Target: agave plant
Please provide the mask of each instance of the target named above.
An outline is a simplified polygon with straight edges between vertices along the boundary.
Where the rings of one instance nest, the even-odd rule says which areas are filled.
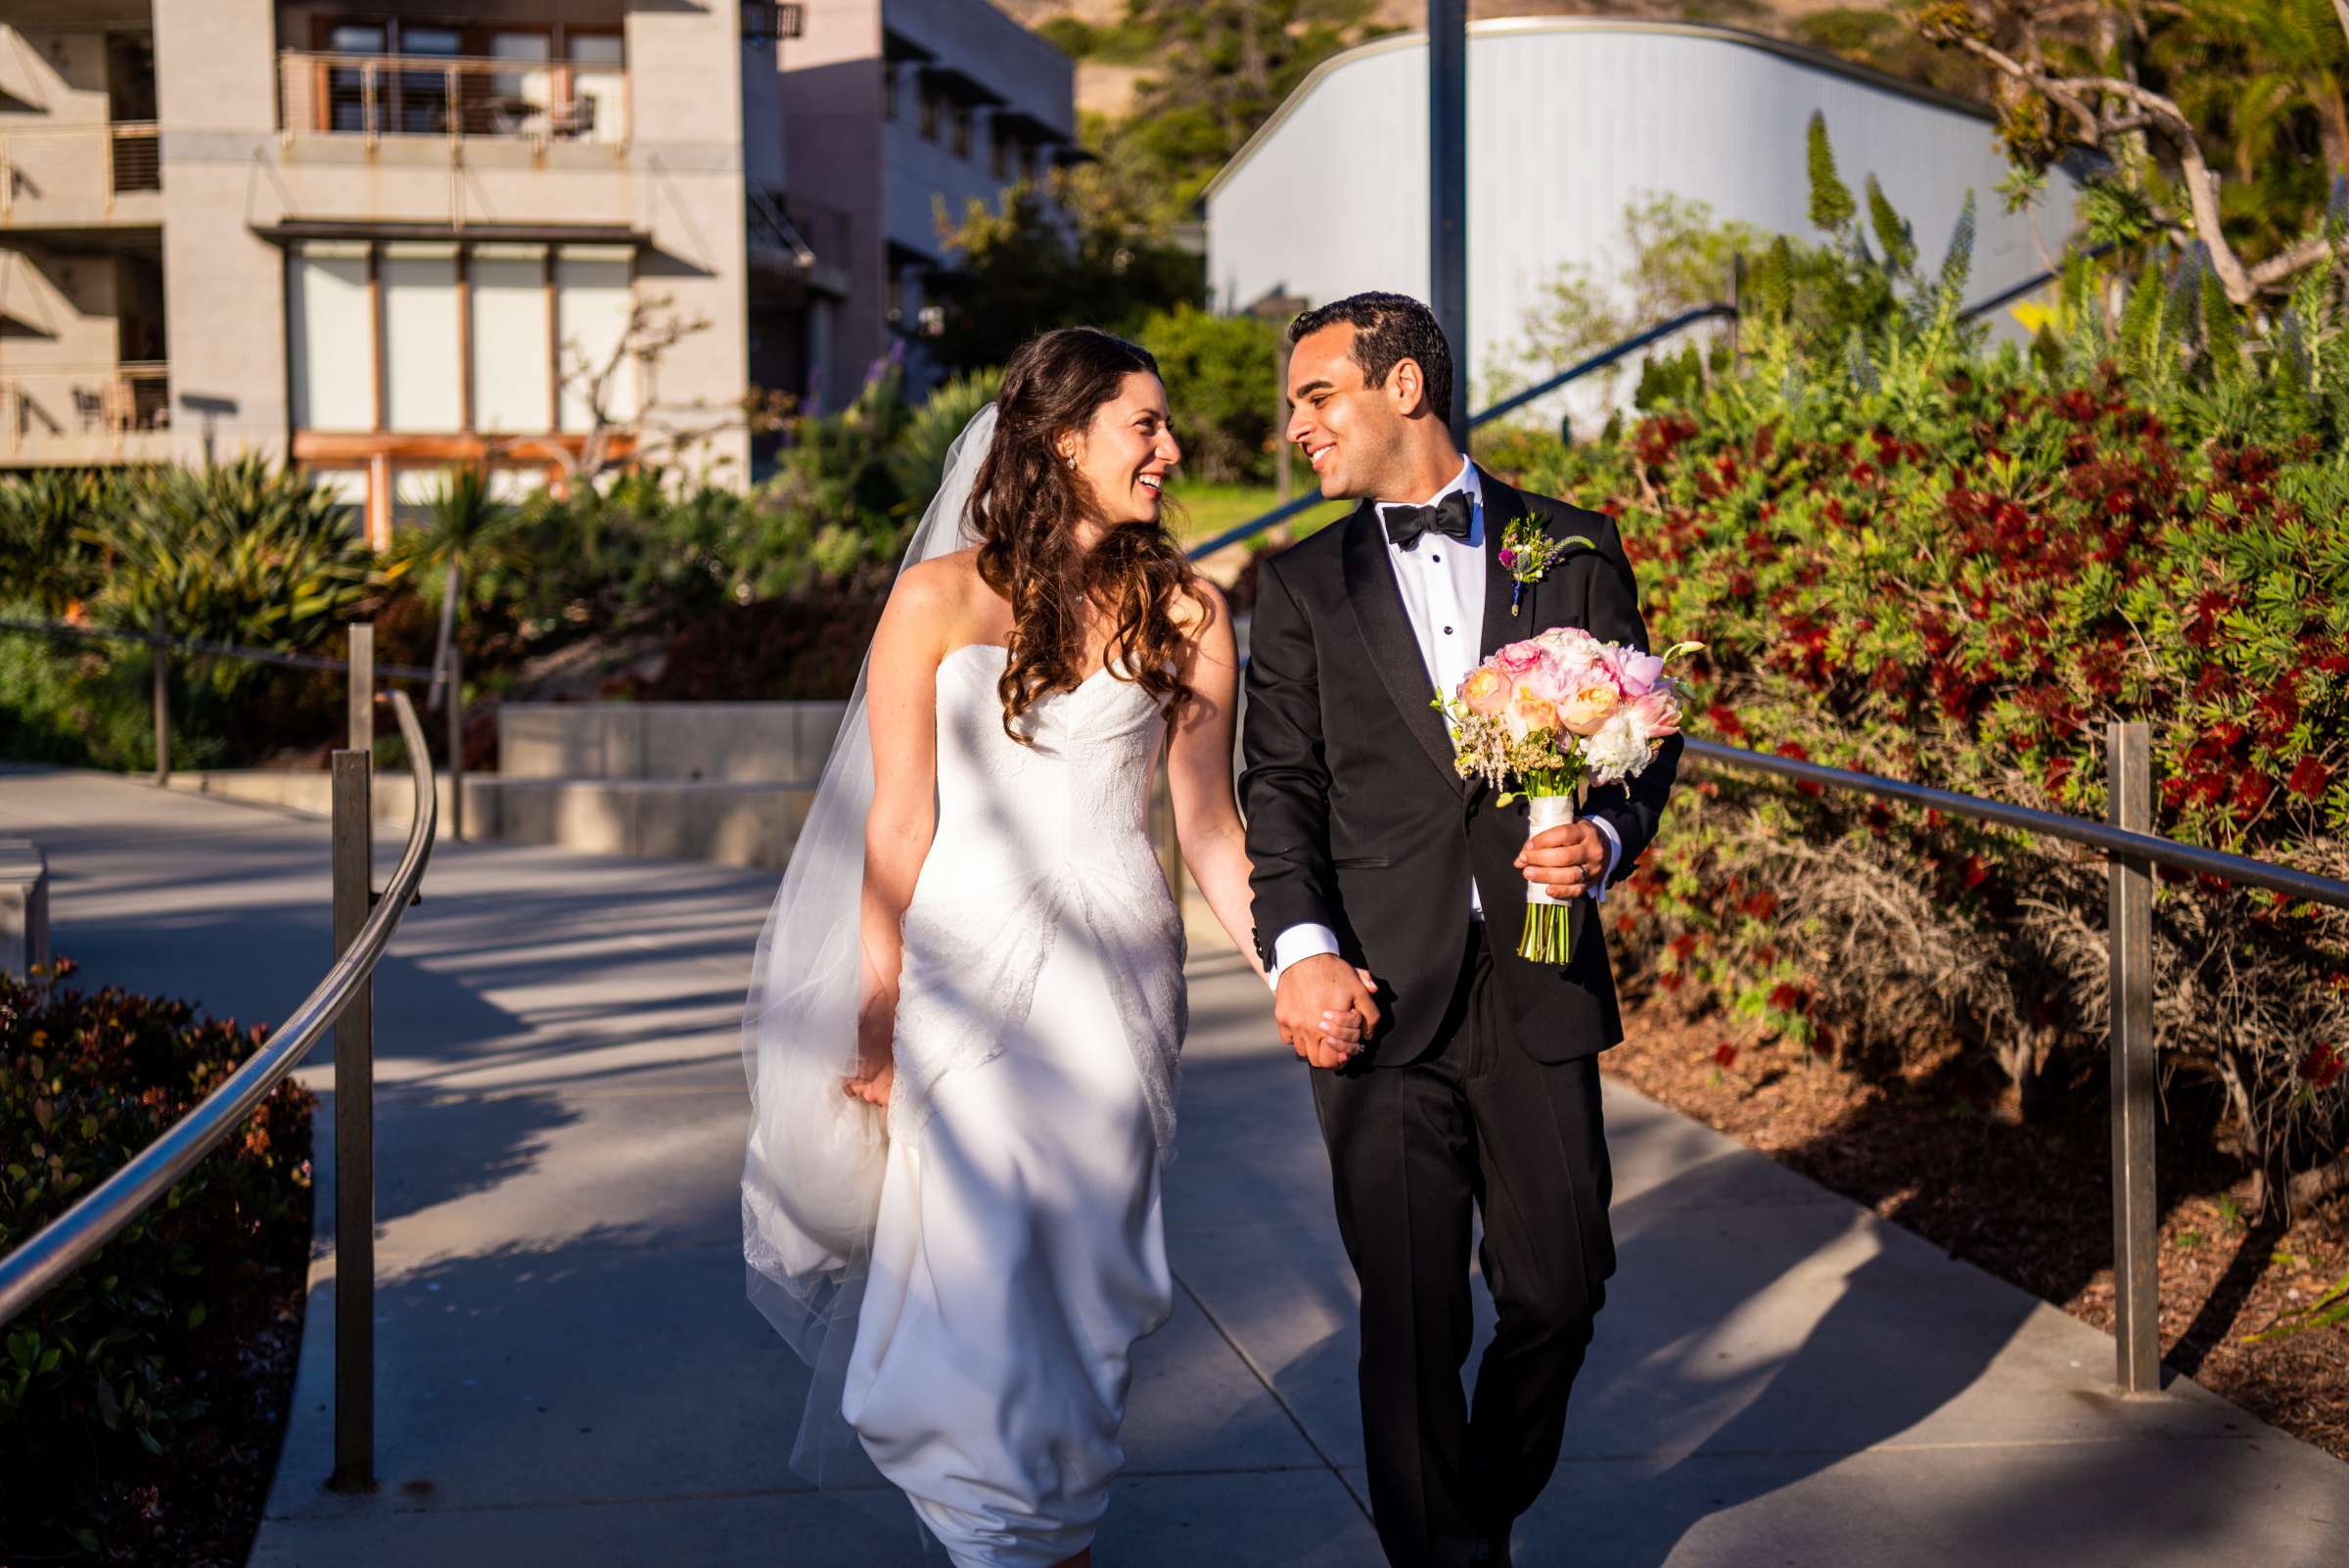
[[[80,534],[102,563],[102,579],[91,601],[97,619],[125,628],[146,629],[159,622],[177,636],[299,648],[314,644],[382,584],[373,556],[350,526],[349,509],[296,471],[250,454],[223,465],[164,470],[131,487],[127,505],[93,519]],[[252,667],[228,661],[215,668],[212,678],[224,690]]]
[[[949,448],[971,419],[997,394],[1002,377],[999,369],[983,369],[960,375],[940,385],[906,422],[888,452],[886,467],[899,493],[898,512],[918,515],[942,483]]]
[[[62,615],[88,598],[98,585],[100,562],[84,530],[122,505],[126,482],[115,474],[40,471],[0,481],[0,602],[22,601],[50,616]]]

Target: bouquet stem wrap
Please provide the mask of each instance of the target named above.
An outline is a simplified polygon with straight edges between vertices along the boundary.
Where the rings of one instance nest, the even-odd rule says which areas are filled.
[[[1518,950],[1521,957],[1543,964],[1564,965],[1571,956],[1573,938],[1569,900],[1557,899],[1540,883],[1528,883],[1524,926]],[[1576,795],[1566,769],[1536,769],[1526,775],[1524,792],[1528,799],[1528,839],[1552,827],[1572,824],[1577,818]]]

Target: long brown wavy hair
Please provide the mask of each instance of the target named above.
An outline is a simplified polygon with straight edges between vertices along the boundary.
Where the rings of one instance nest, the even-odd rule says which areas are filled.
[[[977,568],[984,581],[1009,601],[1013,611],[1007,666],[998,687],[1007,734],[1026,745],[1017,720],[1046,694],[1077,689],[1084,657],[1088,607],[1108,618],[1112,628],[1103,654],[1116,678],[1130,679],[1159,702],[1172,720],[1194,697],[1179,674],[1189,644],[1173,612],[1179,598],[1204,604],[1194,568],[1156,523],[1111,526],[1088,551],[1079,542],[1078,526],[1094,509],[1079,473],[1060,460],[1055,443],[1065,434],[1086,430],[1097,408],[1117,397],[1127,375],[1137,372],[1159,375],[1157,360],[1146,349],[1092,327],[1051,329],[1020,346],[1007,363],[997,399],[997,429],[974,482],[970,515],[978,537]]]

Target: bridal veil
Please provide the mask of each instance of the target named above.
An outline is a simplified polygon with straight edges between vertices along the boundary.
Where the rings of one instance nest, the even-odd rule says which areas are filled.
[[[753,1115],[741,1189],[747,1295],[812,1370],[811,1386],[791,1459],[796,1471],[828,1491],[883,1484],[840,1407],[871,1251],[887,1154],[886,1112],[843,1091],[855,1063],[865,823],[875,788],[866,715],[866,670],[861,669],[756,953],[741,1035]],[[975,477],[996,428],[991,402],[974,417],[950,446],[940,485],[904,552],[903,567],[947,554],[977,541],[967,518]]]

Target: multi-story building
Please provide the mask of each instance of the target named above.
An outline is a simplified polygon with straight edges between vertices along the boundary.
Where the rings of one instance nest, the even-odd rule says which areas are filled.
[[[1067,57],[984,0],[828,0],[805,7],[805,31],[778,47],[794,193],[845,215],[846,300],[831,313],[828,395],[835,405],[852,395],[867,367],[898,339],[918,340],[933,319],[926,301],[927,280],[949,260],[940,241],[939,213],[958,221],[972,200],[993,203],[1005,187],[1083,157],[1076,145],[1073,66]]]
[[[849,282],[831,254],[848,222],[783,195],[785,140],[774,34],[785,7],[665,0],[482,0],[469,11],[385,0],[0,0],[0,467],[191,459],[255,448],[299,460],[362,504],[373,536],[435,490],[447,464],[478,461],[530,478],[567,471],[593,439],[669,450],[735,483],[750,468],[750,437],[731,414],[754,384],[797,392],[828,382],[820,304]]]
[[[753,387],[837,407],[897,334],[919,336],[925,275],[942,261],[936,218],[1076,156],[1070,62],[983,0],[851,0],[795,6],[764,0],[482,0],[468,13],[434,0],[0,0],[0,469],[198,459],[255,449],[299,461],[359,504],[375,538],[435,494],[449,464],[481,461],[519,484],[571,471],[588,449],[656,451],[738,484],[751,468],[754,442],[733,412]]]

